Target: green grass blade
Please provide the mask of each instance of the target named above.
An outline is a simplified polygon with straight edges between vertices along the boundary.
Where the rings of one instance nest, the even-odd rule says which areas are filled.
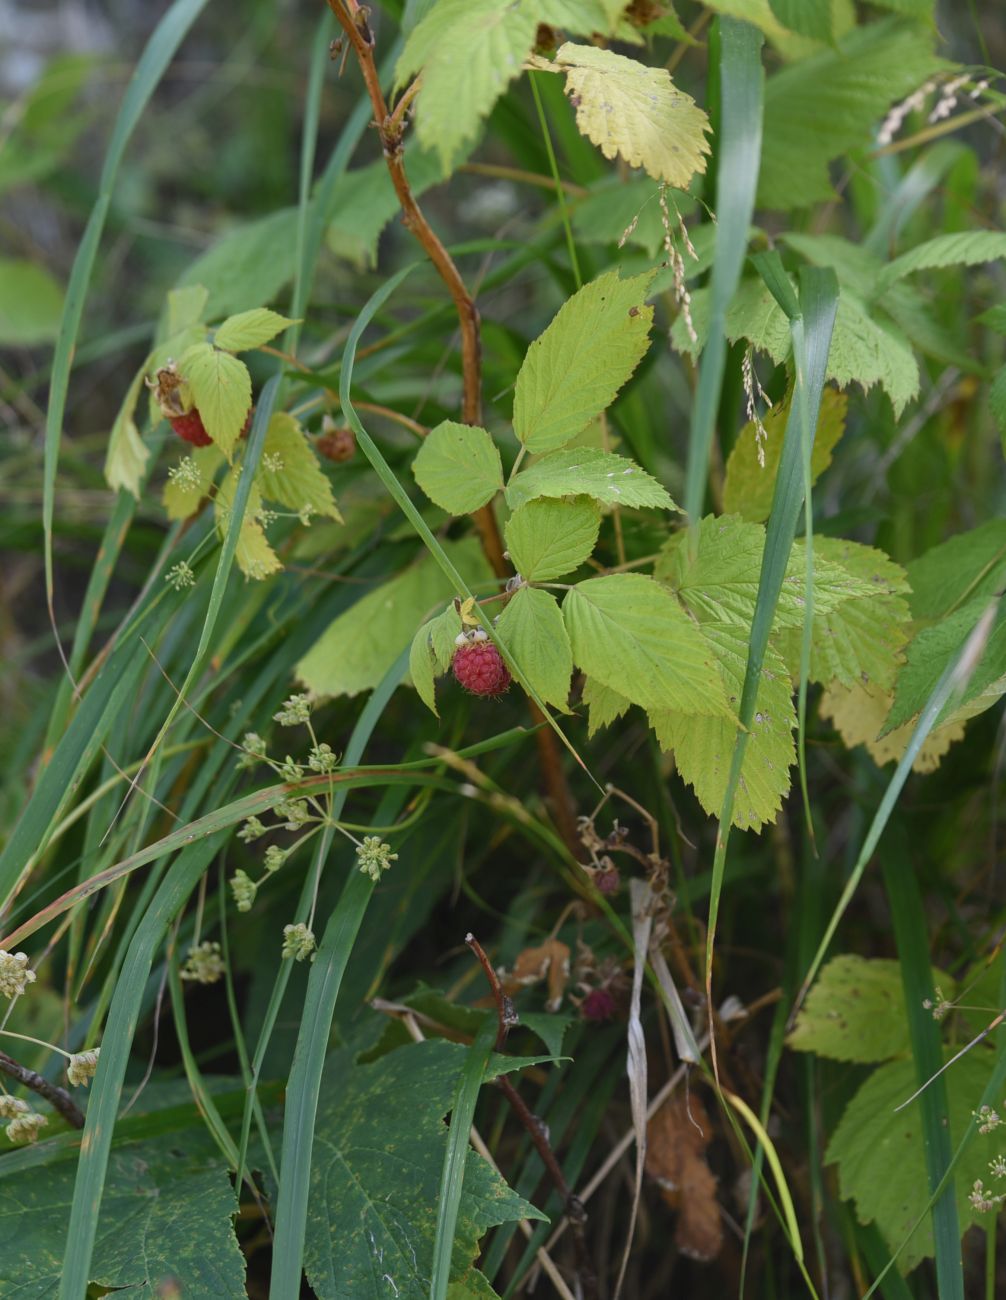
[[[827,272],[801,283],[801,316],[792,322],[795,354],[804,360],[797,370],[796,389],[786,427],[782,453],[773,496],[749,644],[749,654],[738,714],[741,726],[736,739],[720,818],[713,867],[706,952],[706,996],[711,996],[712,956],[734,801],[754,711],[760,675],[804,495],[804,427],[816,428],[837,304],[837,282],[832,271]]]
[[[495,1045],[497,1026],[494,1017],[486,1017],[467,1053],[454,1098],[438,1198],[437,1219],[430,1293],[430,1300],[446,1300],[455,1230],[460,1206],[465,1168],[475,1107],[489,1061]]]
[[[917,1100],[921,1110],[923,1141],[930,1187],[933,1192],[942,1185],[952,1160],[946,1082],[941,1072],[943,1058],[939,1026],[922,1002],[935,999],[925,916],[912,861],[901,835],[891,838],[884,856],[883,873],[889,901],[902,977],[917,1084],[932,1080]],[[932,1219],[939,1300],[965,1300],[959,1223],[953,1178],[949,1178],[932,1207]]]
[[[98,194],[72,267],[53,363],[46,422],[43,497],[46,591],[51,609],[53,597],[53,564],[52,541],[56,476],[61,436],[75,346],[95,259],[109,209],[119,166],[130,138],[149,99],[186,34],[206,4],[206,0],[175,0],[151,35],[130,82],[119,111],[102,170]]]
[[[198,882],[214,854],[225,843],[226,831],[185,849],[176,860],[139,925],[131,943],[112,1000],[89,1104],[75,1183],[59,1295],[61,1300],[82,1300],[86,1294],[111,1142],[127,1063],[138,1020],[144,989],[155,955],[170,924]]]
[[[310,972],[293,1064],[289,1077],[284,1118],[280,1179],[277,1200],[270,1295],[277,1297],[288,1296],[296,1300],[300,1290],[316,1114],[329,1033],[342,978],[375,883],[367,876],[352,869],[338,904],[330,918]],[[345,760],[357,762],[408,666],[408,651],[404,651],[371,695],[358,720],[347,747]],[[256,1053],[256,1080],[283,993],[274,994]],[[330,814],[333,821],[340,816],[346,795],[340,790],[333,799]],[[374,820],[380,825],[397,802],[384,798]],[[291,963],[286,961],[278,982],[285,988]],[[306,908],[310,898],[302,896],[301,905]]]
[[[726,360],[727,342],[724,328],[726,312],[740,279],[754,206],[761,151],[763,79],[761,63],[762,35],[754,26],[722,16],[719,20],[721,48],[721,108],[717,156],[717,219],[715,253],[710,282],[710,315],[707,342],[701,358],[698,387],[693,405],[686,476],[684,511],[690,524],[696,524],[702,514],[711,448]]]

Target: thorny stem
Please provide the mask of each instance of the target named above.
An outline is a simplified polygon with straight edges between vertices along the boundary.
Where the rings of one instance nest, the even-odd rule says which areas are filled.
[[[49,1102],[66,1120],[73,1128],[84,1129],[85,1117],[67,1091],[51,1083],[42,1076],[20,1064],[4,1052],[0,1051],[0,1071],[35,1092]]]
[[[424,216],[412,192],[404,165],[403,140],[409,104],[419,87],[415,80],[403,95],[393,114],[389,112],[374,58],[374,38],[368,22],[368,11],[355,0],[326,0],[353,48],[370,98],[389,174],[402,211],[402,221],[426,252],[454,301],[460,324],[463,384],[462,417],[465,424],[478,425],[482,419],[482,360],[479,311],[453,260]],[[546,726],[535,731],[540,765],[560,835],[575,857],[579,853],[572,799],[554,735]],[[487,558],[497,578],[510,576],[500,531],[491,502],[472,514]],[[533,702],[528,703],[535,724],[546,721]]]
[[[495,1081],[528,1134],[564,1203],[564,1212],[574,1226],[577,1243],[578,1263],[585,1295],[596,1295],[596,1282],[585,1246],[583,1231],[586,1216],[582,1202],[572,1191],[549,1143],[542,1121],[534,1115],[510,1081],[502,1074]],[[480,962],[489,984],[497,1007],[498,1029],[495,1048],[498,1053],[502,1051],[509,1029],[519,1022],[510,998],[504,991],[495,970],[477,939],[469,932],[464,941]]]

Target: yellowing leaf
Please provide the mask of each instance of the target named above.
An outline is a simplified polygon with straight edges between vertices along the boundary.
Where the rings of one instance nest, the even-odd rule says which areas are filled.
[[[646,709],[676,709],[685,714],[731,716],[731,712],[708,642],[678,602],[653,579],[637,574],[616,574],[580,582],[568,592],[562,608],[575,662],[585,673]]]
[[[235,555],[236,563],[247,578],[260,580],[281,569],[282,565],[270,544],[260,521],[262,510],[261,493],[257,483],[253,483],[242,520]],[[222,540],[230,527],[233,504],[237,490],[240,466],[231,469],[218,488],[214,509],[217,530]],[[206,448],[201,450],[218,452],[218,448]]]
[[[798,1014],[795,1026],[786,1039],[787,1046],[794,1050],[811,1052],[834,1060],[874,1063],[907,1053],[910,1049],[909,1023],[899,962],[891,960],[867,959],[850,953],[834,958],[823,967]],[[944,997],[954,998],[954,980],[935,971],[934,976]]]
[[[497,626],[498,634],[516,669],[519,680],[531,688],[546,702],[566,713],[573,664],[569,640],[556,600],[550,593],[539,589],[524,587],[516,593],[498,619]]]
[[[143,378],[142,370],[133,379],[114,422],[110,435],[104,468],[105,479],[111,488],[128,490],[135,498],[139,499],[143,476],[150,451],[144,446],[134,419],[134,414]]]
[[[631,375],[648,348],[653,309],[643,304],[653,271],[624,281],[614,269],[587,285],[567,301],[544,332],[529,347],[516,381],[513,421],[515,432],[530,452],[541,453],[558,449],[579,433],[608,406]]]
[[[267,308],[256,308],[229,317],[216,329],[214,339],[216,347],[232,352],[238,352],[256,348],[264,344],[293,322],[289,319]]]
[[[296,512],[306,510],[308,514],[325,516],[341,522],[342,518],[334,499],[330,482],[321,467],[309,441],[294,416],[284,411],[271,416],[255,481],[265,498],[278,503]]]
[[[686,189],[695,173],[704,173],[709,146],[705,137],[710,125],[708,118],[691,97],[677,89],[665,68],[653,68],[603,49],[566,43],[556,53],[556,65],[567,73],[566,89],[575,107],[578,129],[600,147],[605,158],[623,157],[631,167],[642,167],[653,177],[681,189]]]
[[[439,0],[410,33],[396,67],[396,85],[401,85],[414,73],[422,70],[422,85],[416,100],[417,138],[424,148],[438,151],[446,173],[464,146],[477,136],[481,122],[512,79],[520,74],[524,58],[532,48],[538,20],[533,6],[527,3],[502,3],[498,0]]]
[[[834,682],[822,695],[818,710],[821,716],[832,721],[848,748],[863,743],[878,766],[900,759],[905,752],[915,726],[914,722],[908,722],[878,739],[890,709],[893,696],[879,688],[856,685],[849,687]],[[953,722],[933,729],[913,763],[913,770],[924,773],[934,771],[951,745],[963,737],[965,728],[961,722]]]
[[[907,599],[908,583],[904,570],[881,551],[843,539],[816,537],[814,541],[815,566],[822,560],[837,565],[872,587],[872,592],[846,600],[831,609],[814,609],[810,671],[810,680],[826,684],[838,681],[845,685],[872,685],[884,690],[892,687],[904,657],[902,650],[908,640],[909,608]],[[802,646],[802,628],[779,632],[779,646],[794,676],[798,673]],[[806,562],[799,558],[797,567]]]
[[[777,405],[764,416],[765,437],[759,441],[764,454],[764,465],[760,464],[758,454],[758,430],[753,422],[747,423],[739,434],[727,462],[723,493],[723,513],[739,515],[749,521],[764,522],[769,516],[789,409],[789,401]],[[818,425],[813,446],[811,469],[814,483],[831,463],[833,449],[843,432],[847,407],[847,396],[829,387],[823,392]]]
[[[435,427],[426,437],[413,463],[413,473],[419,486],[434,503],[454,515],[468,514],[486,504],[504,485],[500,455],[490,435],[485,429],[447,420]]]
[[[178,360],[178,368],[187,382],[208,434],[228,458],[236,445],[251,406],[251,379],[246,366],[239,359],[206,343],[199,343],[188,349]]]
[[[600,512],[595,502],[588,496],[565,501],[544,498],[533,500],[518,508],[505,526],[505,537],[510,558],[518,572],[528,581],[548,581],[571,573],[590,556],[596,543],[600,522]]]
[[[748,830],[759,830],[763,824],[774,821],[790,784],[789,771],[796,757],[793,729],[796,723],[789,672],[779,655],[769,646],[762,669],[750,731],[734,802],[732,825]],[[682,778],[692,785],[701,805],[710,816],[720,815],[737,735],[737,725],[728,718],[695,717],[671,710],[650,710],[649,718],[662,748],[672,750]],[[732,709],[738,709],[748,656],[748,628],[732,622],[703,622],[702,633],[708,640],[727,687],[727,696]]]

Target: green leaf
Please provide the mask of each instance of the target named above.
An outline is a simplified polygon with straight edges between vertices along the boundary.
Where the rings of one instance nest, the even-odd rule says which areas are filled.
[[[899,962],[891,960],[873,959],[847,954],[836,957],[823,967],[798,1014],[795,1026],[785,1040],[792,1050],[810,1052],[834,1060],[867,1063],[883,1062],[911,1050],[905,998]],[[947,976],[936,973],[935,977],[945,997],[954,999],[954,981]]]
[[[596,33],[606,35],[615,31],[625,8],[621,0],[537,0],[535,7],[539,22],[548,24],[568,33],[589,36]]]
[[[237,358],[206,343],[199,343],[190,348],[178,358],[178,369],[188,384],[207,433],[228,458],[236,445],[247,418],[251,403],[251,378],[246,366]]]
[[[562,607],[575,664],[590,676],[648,710],[672,708],[686,714],[730,716],[730,708],[709,647],[696,625],[669,593],[652,579],[638,574],[620,574],[586,580],[569,590]]]
[[[443,612],[427,622],[420,628],[412,642],[409,669],[412,682],[424,703],[439,717],[435,701],[435,676],[444,673],[450,668],[456,648],[456,639],[462,628],[462,619],[453,601]]]
[[[643,305],[653,272],[622,281],[614,269],[584,287],[565,303],[546,330],[530,345],[516,381],[513,421],[516,434],[531,453],[549,452],[566,444],[608,407],[621,387],[627,382],[649,346],[649,331],[654,309]]]
[[[825,377],[843,387],[854,381],[867,391],[877,382],[885,389],[898,416],[919,389],[919,369],[913,353],[897,326],[877,316],[871,316],[865,304],[845,289],[840,297]],[[727,312],[725,328],[731,342],[746,338],[756,349],[767,352],[778,365],[790,357],[790,324],[773,296],[761,280],[747,279],[741,284]],[[693,354],[703,345],[708,329],[709,298],[707,290],[699,290],[692,297],[692,316],[699,343],[692,343],[679,316],[672,329],[672,340],[677,350]]]
[[[902,725],[921,711],[944,670],[956,659],[987,606],[987,601],[979,597],[973,599],[934,625],[920,629],[907,647],[905,665],[898,676],[894,702],[886,721],[883,734]],[[990,707],[1000,698],[1006,689],[1006,618],[1001,607],[979,660],[958,692],[952,693],[938,719],[939,725],[967,718]]]
[[[997,374],[989,390],[989,408],[1003,441],[1004,454],[1006,454],[1006,365]]]
[[[765,93],[764,140],[758,196],[759,206],[778,209],[802,207],[834,197],[827,163],[853,147],[870,145],[872,128],[890,105],[904,98],[938,69],[949,66],[932,54],[933,32],[915,24],[889,19],[855,28],[831,47],[782,69],[768,80]]]
[[[1006,259],[1006,233],[988,230],[976,230],[940,235],[917,246],[888,264],[882,272],[880,284],[884,287],[918,270],[956,265],[972,265]]]
[[[899,1267],[907,1273],[924,1258],[933,1255],[932,1217],[924,1212],[930,1196],[925,1161],[919,1100],[894,1115],[895,1108],[905,1102],[918,1088],[913,1060],[889,1062],[873,1071],[849,1103],[827,1147],[825,1160],[838,1165],[840,1196],[854,1201],[860,1223],[875,1223],[890,1251],[901,1248],[917,1218],[923,1219],[898,1258]],[[948,1098],[948,1121],[952,1145],[959,1143],[981,1098],[993,1065],[990,1053],[979,1046],[953,1065],[944,1076]],[[966,1150],[954,1172],[955,1195],[962,1229],[984,1220],[967,1199],[976,1179],[983,1178],[988,1186],[991,1151],[980,1135]]]
[[[505,492],[507,504],[514,510],[529,501],[542,497],[555,498],[587,495],[605,504],[633,507],[653,507],[676,510],[676,506],[664,488],[633,462],[625,458],[591,448],[579,448],[552,453],[536,462],[510,480]]]
[[[524,586],[512,598],[498,620],[496,626],[500,639],[517,668],[519,677],[527,682],[545,702],[553,705],[562,712],[566,712],[573,664],[569,640],[557,602],[550,592]]]
[[[723,513],[738,515],[750,522],[764,522],[769,516],[782,449],[783,437],[790,404],[788,400],[773,407],[765,416],[763,422],[766,437],[760,440],[755,422],[748,422],[739,433],[727,462],[723,493]],[[811,467],[813,484],[830,464],[833,450],[844,430],[848,398],[828,387],[823,394],[819,419],[812,452]],[[764,457],[764,464],[759,463],[759,445]]]
[[[772,11],[778,20],[787,28],[807,37],[823,42],[831,41],[833,34],[832,0],[769,0]]]
[[[600,524],[600,514],[597,504],[589,497],[579,497],[568,500],[541,498],[531,501],[515,510],[504,530],[509,555],[517,571],[528,581],[546,581],[565,576],[579,567],[591,554],[596,543]]]
[[[30,347],[54,341],[58,333],[63,307],[63,289],[47,269],[31,261],[0,258],[0,345]]]
[[[179,281],[179,286],[202,285],[210,291],[207,306],[208,317],[212,319],[253,308],[263,301],[274,301],[293,278],[298,209],[292,206],[237,227],[225,233],[203,254],[190,265]]]
[[[670,586],[700,622],[732,622],[749,629],[753,618],[761,571],[765,537],[764,527],[730,516],[708,516],[700,522],[697,548],[692,556],[685,532],[674,536],[663,547],[654,569],[656,578]],[[815,610],[824,615],[845,601],[874,594],[874,588],[865,580],[856,577],[840,567],[815,554],[814,597]],[[796,545],[791,553],[776,608],[775,627],[803,627],[805,574],[802,547]]]
[[[385,160],[382,156],[369,165],[345,172],[335,183],[331,195],[332,220],[327,229],[328,245],[336,255],[349,261],[360,271],[376,267],[379,238],[383,230],[400,212],[400,205]],[[413,196],[417,198],[443,179],[443,170],[438,156],[417,147],[407,136],[403,148],[406,171]],[[465,159],[462,152],[456,161],[460,164]]]
[[[908,583],[904,570],[879,550],[841,539],[819,536],[814,539],[815,566],[822,561],[830,562],[873,588],[873,594],[853,597],[828,610],[814,609],[809,680],[827,685],[837,680],[844,685],[871,685],[885,691],[891,688],[904,658],[902,651],[909,638],[910,611],[907,599]],[[798,629],[789,629],[779,635],[780,648],[794,676],[798,675],[803,633]]]
[[[289,319],[272,310],[259,307],[230,316],[216,328],[214,342],[216,347],[231,352],[239,352],[254,349],[266,343],[293,322]]]
[[[205,447],[193,448],[188,457],[197,470],[198,481],[190,485],[185,478],[169,477],[165,485],[162,500],[169,519],[176,520],[186,519],[193,515],[207,495],[218,469],[225,459],[219,448],[212,444]]]
[[[285,412],[278,412],[272,416],[268,427],[256,477],[256,483],[265,498],[297,512],[307,509],[309,515],[323,516],[342,522],[342,517],[334,499],[330,482],[321,467],[309,440],[294,416]]]
[[[234,1193],[228,1173],[211,1141],[201,1129],[186,1129],[155,1140],[115,1146],[109,1159],[89,1278],[99,1287],[136,1294],[166,1294],[169,1287],[192,1300],[245,1297],[245,1262],[233,1231]],[[30,1175],[0,1184],[0,1222],[4,1223],[3,1274],[22,1296],[53,1296],[58,1290],[76,1169],[74,1162],[61,1161],[32,1169]]]
[[[694,175],[704,173],[710,148],[705,136],[710,129],[708,117],[690,96],[676,88],[666,68],[653,67],[597,47],[566,43],[556,52],[554,66],[566,72],[566,92],[575,105],[577,128],[597,145],[608,160],[620,156],[632,167],[643,167],[649,175],[681,190],[687,189]]]
[[[430,641],[430,622],[422,625],[416,633],[410,649],[409,664],[409,672],[413,685],[421,699],[435,715],[439,717],[435,696],[435,665],[434,656]]]
[[[588,737],[592,737],[601,727],[606,726],[624,715],[631,706],[631,701],[613,689],[590,677],[585,677],[582,699],[588,710]]]
[[[191,327],[202,324],[209,295],[208,289],[203,284],[194,284],[183,287],[169,290],[166,300],[166,310],[162,318],[165,322],[165,335],[170,338]]]
[[[793,730],[796,723],[789,672],[778,653],[769,646],[762,667],[750,732],[733,805],[732,825],[745,830],[759,830],[763,824],[774,820],[790,785],[789,771],[796,758]],[[649,710],[649,717],[662,749],[672,750],[682,778],[693,786],[698,800],[710,816],[720,815],[726,791],[737,728],[730,718],[695,717],[673,710]],[[748,657],[749,629],[734,622],[706,622],[701,629],[709,643],[726,686],[731,709],[738,710]]]
[[[524,60],[533,45],[538,20],[533,6],[525,2],[501,4],[496,0],[440,0],[409,35],[396,66],[396,86],[402,86],[413,74],[422,71],[422,86],[416,98],[417,138],[424,148],[438,151],[445,173],[451,169],[463,148],[477,137],[482,121],[513,78],[519,75]]]
[[[450,584],[433,558],[425,553],[417,562],[359,600],[333,622],[296,666],[297,677],[313,694],[321,696],[353,695],[376,686],[404,648],[412,643],[416,629],[431,609],[441,605],[453,595]],[[482,582],[491,576],[476,539],[444,544],[448,556],[468,584]]]
[[[320,1300],[387,1299],[389,1277],[402,1300],[426,1300],[430,1287],[439,1182],[447,1134],[442,1118],[451,1105],[466,1049],[444,1041],[429,1041],[397,1049],[368,1065],[353,1065],[351,1051],[342,1048],[329,1056],[318,1110],[304,1260],[307,1278]],[[523,1218],[541,1219],[542,1215],[509,1188],[479,1155],[468,1151],[451,1263],[451,1278],[473,1295],[489,1296],[491,1290],[473,1267],[480,1237],[492,1226]]]
[[[660,187],[647,177],[626,181],[616,177],[605,177],[590,186],[587,196],[571,204],[573,229],[578,243],[597,244],[617,244],[624,239],[625,244],[642,247],[652,259],[661,247],[665,238],[658,199]],[[683,195],[678,209],[691,206]],[[694,272],[694,263],[687,266],[689,274]]]
[[[469,514],[486,504],[504,486],[500,454],[489,433],[479,426],[472,426],[445,420],[428,433],[413,463],[412,471],[418,485],[434,503],[453,515]]]
[[[975,599],[988,600],[1006,585],[1006,519],[992,519],[975,529],[954,536],[932,548],[906,566],[912,594],[910,601],[913,616],[920,621],[932,621],[952,613],[964,603]]]

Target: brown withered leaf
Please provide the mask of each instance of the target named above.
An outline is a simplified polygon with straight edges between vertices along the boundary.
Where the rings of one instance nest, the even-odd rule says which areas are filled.
[[[511,997],[523,988],[546,980],[548,993],[546,1009],[553,1012],[559,1009],[569,976],[570,962],[570,948],[556,938],[550,938],[539,946],[524,949],[517,957],[512,971],[502,977],[501,982],[504,992]]]
[[[678,1214],[674,1238],[682,1254],[706,1262],[716,1257],[721,1249],[723,1236],[721,1215],[716,1198],[717,1179],[710,1169],[704,1153],[712,1138],[711,1124],[700,1099],[694,1093],[688,1098],[679,1095],[670,1097],[649,1121],[647,1135],[646,1173],[660,1186],[662,1196]]]

